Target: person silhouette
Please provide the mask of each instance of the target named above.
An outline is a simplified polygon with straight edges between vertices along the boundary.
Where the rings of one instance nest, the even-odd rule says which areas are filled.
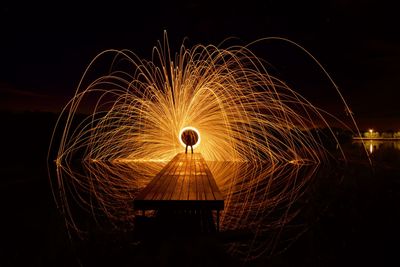
[[[187,153],[188,148],[190,145],[192,154],[193,154],[193,146],[197,143],[198,139],[198,136],[196,132],[192,130],[187,130],[183,132],[181,138],[182,136],[182,140],[185,144],[186,146],[185,151],[186,155]]]

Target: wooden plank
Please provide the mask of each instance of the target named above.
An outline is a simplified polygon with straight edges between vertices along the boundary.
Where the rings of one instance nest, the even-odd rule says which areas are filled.
[[[189,178],[190,178],[186,171],[189,170],[186,168],[184,173],[181,173],[181,176],[183,176],[182,188],[180,193],[179,200],[188,200],[189,190]]]
[[[158,183],[166,171],[166,170],[172,166],[172,159],[171,161],[167,163],[167,164],[146,186],[140,193],[137,197],[138,198],[142,198]]]
[[[175,163],[175,168],[171,169],[171,170],[168,175],[168,177],[164,178],[168,181],[164,186],[166,187],[163,189],[161,188],[157,193],[157,197],[152,198],[155,200],[170,200],[172,194],[175,189],[176,182],[178,177],[179,177],[179,173],[182,169],[184,167],[182,162],[178,159]]]
[[[203,163],[201,161],[202,156],[200,159],[199,157],[198,165],[199,167],[197,175],[198,175],[200,181],[201,181],[203,193],[204,195],[204,200],[213,200],[213,196],[208,184],[205,180],[205,175]]]
[[[201,161],[203,163],[204,169],[207,175],[208,181],[209,184],[211,188],[215,199],[217,200],[221,200],[223,199],[219,189],[212,174],[207,165],[203,157]]]
[[[168,208],[191,209],[202,209],[221,210],[224,206],[224,202],[215,180],[204,159],[199,153],[189,154],[180,153],[173,158],[155,177],[142,191],[134,201],[135,209],[139,209],[143,210],[150,209]]]
[[[194,164],[195,167],[194,168],[196,183],[197,195],[197,199],[200,200],[205,200],[205,193],[203,184],[201,175],[200,174],[200,164],[197,160]]]
[[[173,165],[174,159],[178,158],[178,155],[177,155],[169,162],[168,162],[166,166],[154,177],[152,181],[150,181],[148,185],[142,190],[136,198],[137,199],[144,199],[149,193],[157,184],[161,182],[163,176]]]
[[[156,199],[158,194],[158,192],[162,191],[164,189],[162,189],[166,182],[168,182],[168,180],[164,178],[167,177],[169,172],[177,166],[173,162],[170,167],[163,175],[156,184],[153,185],[151,189],[147,194],[144,199],[149,200]]]
[[[189,194],[188,199],[191,200],[197,200],[197,194],[196,190],[197,190],[196,186],[195,167],[195,158],[197,154],[194,154],[194,155],[190,161],[190,167],[189,186]]]
[[[210,185],[209,187],[208,179],[206,175],[201,175],[205,193],[205,200],[211,200],[211,201],[215,200],[214,195],[212,192]]]
[[[165,171],[163,175],[158,181],[151,189],[145,197],[144,199],[148,200],[152,200],[159,199],[162,195],[165,190],[165,188],[166,184],[170,181],[165,177],[169,177],[170,173],[175,171],[175,170],[179,165],[179,155],[176,155],[171,162],[171,166]]]
[[[174,191],[171,196],[171,200],[179,200],[183,185],[184,180],[184,176],[180,175],[180,172],[176,174],[177,176],[177,180]],[[182,155],[180,154],[179,154],[181,159]],[[185,167],[185,172],[186,170],[186,165]]]
[[[205,170],[204,165],[202,161],[200,161],[200,175],[203,185],[205,196],[205,200],[214,200],[214,196],[211,189]]]

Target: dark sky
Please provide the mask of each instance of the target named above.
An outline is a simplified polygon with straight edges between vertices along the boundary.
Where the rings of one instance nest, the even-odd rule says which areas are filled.
[[[188,46],[196,44],[217,44],[229,37],[238,37],[237,44],[245,44],[262,37],[277,36],[288,38],[304,46],[321,62],[341,89],[362,127],[370,127],[400,130],[400,92],[398,88],[400,81],[400,47],[399,14],[394,1],[357,1],[339,0],[317,1],[292,1],[282,0],[248,1],[182,1],[178,2],[149,0],[125,5],[112,1],[108,3],[89,6],[56,3],[52,4],[36,2],[28,5],[14,1],[2,3],[0,13],[0,55],[0,110],[16,110],[59,111],[73,93],[86,66],[97,53],[109,48],[130,49],[142,57],[149,58],[151,49],[167,30],[172,48],[178,48],[184,37],[188,37]],[[345,110],[332,93],[333,88],[315,65],[297,49],[284,43],[268,42],[255,47],[255,52],[270,62],[278,71],[279,75],[293,87],[320,106],[336,114]]]

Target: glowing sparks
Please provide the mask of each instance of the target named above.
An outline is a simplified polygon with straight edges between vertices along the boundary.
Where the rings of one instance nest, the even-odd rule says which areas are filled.
[[[269,75],[261,60],[256,57],[246,47],[235,47],[227,49],[198,45],[191,49],[181,48],[180,52],[172,61],[167,44],[163,47],[154,49],[152,62],[141,60],[129,51],[108,50],[98,55],[88,67],[74,97],[64,110],[68,114],[57,158],[63,161],[77,156],[101,160],[111,160],[119,158],[137,160],[169,160],[181,150],[180,132],[184,126],[190,125],[201,134],[202,145],[196,144],[197,152],[201,153],[206,160],[223,161],[266,161],[270,163],[286,162],[294,158],[306,158],[317,163],[325,157],[323,149],[315,137],[308,129],[320,126],[329,126],[321,111],[289,87],[282,81]],[[110,72],[84,86],[86,76],[95,66],[96,60],[113,55]],[[77,129],[71,128],[76,122],[75,114],[82,108],[93,114],[80,124]],[[129,70],[121,70],[118,63]],[[82,148],[86,153],[80,155]]]
[[[327,119],[333,117],[316,107],[280,80],[268,74],[265,65],[246,47],[239,46],[222,49],[212,46],[197,45],[190,50],[182,46],[178,54],[172,58],[166,38],[164,44],[154,48],[152,61],[142,60],[130,51],[107,50],[99,54],[90,64],[84,74],[74,96],[65,108],[54,131],[62,130],[57,157],[57,183],[58,203],[66,217],[69,227],[76,230],[80,229],[68,204],[73,199],[95,215],[100,213],[112,222],[124,222],[130,226],[135,215],[131,203],[138,191],[143,188],[168,160],[183,150],[182,132],[192,130],[198,134],[198,140],[194,147],[208,162],[220,162],[224,167],[210,166],[226,200],[226,208],[222,217],[221,229],[233,229],[258,224],[257,229],[273,229],[284,226],[291,219],[291,204],[301,195],[310,179],[310,175],[299,176],[299,169],[306,165],[318,163],[328,158],[329,154],[321,144],[319,132],[309,130],[318,127],[329,127]],[[111,56],[110,71],[91,82],[86,80],[98,60]],[[283,217],[268,217],[274,210],[279,208]],[[82,109],[91,115],[79,120],[78,113]],[[72,163],[77,159],[83,160],[83,170]],[[337,142],[336,136],[330,131],[332,139]],[[345,157],[339,145],[339,153]],[[292,171],[287,170],[288,163]]]

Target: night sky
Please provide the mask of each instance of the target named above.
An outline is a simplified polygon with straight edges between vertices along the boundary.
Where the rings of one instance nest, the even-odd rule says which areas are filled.
[[[58,112],[72,95],[86,66],[96,54],[107,48],[130,49],[143,58],[150,58],[151,49],[163,36],[163,31],[167,30],[171,47],[176,50],[187,36],[187,47],[200,43],[216,45],[228,37],[237,37],[236,44],[246,44],[261,37],[278,36],[288,38],[302,45],[316,57],[332,76],[350,105],[361,127],[368,128],[400,130],[399,87],[400,53],[399,14],[394,1],[352,1],[342,0],[320,1],[295,1],[279,0],[227,2],[208,1],[184,1],[172,3],[168,1],[144,1],[128,5],[112,2],[87,6],[55,3],[50,5],[37,3],[27,5],[13,1],[2,3],[0,11],[0,111],[45,111]],[[334,95],[332,87],[319,69],[298,49],[281,42],[266,42],[255,48],[257,54],[269,61],[276,69],[279,76],[317,105],[337,115],[344,112],[344,107]]]

